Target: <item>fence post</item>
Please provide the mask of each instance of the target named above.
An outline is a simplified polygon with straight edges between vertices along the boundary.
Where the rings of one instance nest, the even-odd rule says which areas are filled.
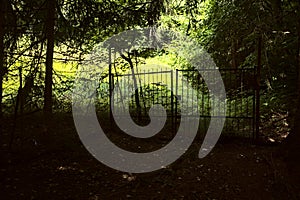
[[[175,120],[175,124],[174,122],[175,126],[175,131],[177,127],[178,108],[178,69],[176,69],[176,75],[175,86],[176,84],[175,88],[176,86],[175,91],[176,89],[175,93],[176,91],[175,95],[176,93],[175,98],[176,96],[175,100],[176,98],[175,105],[175,116],[174,114]]]
[[[256,112],[255,116],[256,130],[255,129],[256,133],[255,138],[257,141],[259,136],[260,118],[260,88],[261,64],[261,60],[262,42],[262,37],[260,33],[258,40],[258,44],[257,67],[256,77],[257,79],[256,96]]]

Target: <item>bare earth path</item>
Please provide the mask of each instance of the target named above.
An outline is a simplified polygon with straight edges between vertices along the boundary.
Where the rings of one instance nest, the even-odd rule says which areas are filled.
[[[284,162],[273,154],[277,147],[265,146],[256,146],[249,143],[240,141],[220,142],[209,156],[203,159],[198,159],[197,154],[200,146],[196,141],[184,156],[170,166],[161,170],[144,174],[129,174],[114,170],[100,163],[89,154],[81,144],[76,132],[71,117],[66,117],[53,123],[51,134],[43,132],[41,125],[31,118],[23,124],[23,130],[16,131],[17,138],[12,153],[8,153],[5,141],[8,141],[9,121],[1,139],[0,182],[0,199],[86,199],[90,200],[95,199],[292,199],[296,199],[300,192],[292,190],[287,181],[286,172]]]

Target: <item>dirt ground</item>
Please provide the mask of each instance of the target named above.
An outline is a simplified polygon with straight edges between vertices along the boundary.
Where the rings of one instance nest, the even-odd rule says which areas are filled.
[[[8,149],[9,140],[14,121],[8,120],[2,122],[0,162],[0,199],[85,199],[89,200],[108,199],[220,199],[299,199],[300,193],[296,186],[290,183],[287,169],[284,160],[277,155],[277,145],[256,145],[248,140],[244,141],[237,139],[221,140],[211,153],[201,160],[197,157],[201,141],[196,140],[190,148],[181,158],[171,165],[163,169],[154,172],[142,174],[130,174],[114,170],[102,164],[90,155],[81,143],[75,129],[71,116],[64,116],[54,117],[52,124],[48,130],[43,127],[40,117],[35,116],[19,119],[15,131],[15,137],[12,151]],[[123,139],[121,143],[127,143],[129,139]],[[113,140],[118,141],[118,136]],[[118,133],[110,133],[113,135]]]

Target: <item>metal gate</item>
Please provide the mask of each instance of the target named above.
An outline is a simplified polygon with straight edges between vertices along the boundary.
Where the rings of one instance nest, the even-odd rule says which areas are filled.
[[[114,93],[113,97],[111,101],[111,109],[114,109],[117,115],[123,115],[128,108],[132,118],[138,123],[142,124],[146,124],[151,121],[149,121],[148,112],[151,107],[155,104],[159,104],[163,106],[166,110],[168,119],[174,124],[174,99],[175,101],[174,95],[172,91],[174,91],[173,76],[173,70],[164,70],[156,71],[151,70],[147,71],[144,71],[140,73],[130,74],[112,74],[112,82]],[[135,91],[135,87],[137,88]]]
[[[182,102],[188,102],[192,103],[197,102],[200,115],[199,130],[200,134],[206,134],[211,117],[212,106],[216,106],[219,109],[224,109],[223,106],[226,106],[226,116],[221,116],[215,115],[212,117],[226,117],[225,126],[224,124],[223,134],[231,136],[238,136],[256,138],[256,115],[255,111],[256,105],[255,90],[257,89],[255,85],[256,83],[256,77],[255,68],[244,68],[238,69],[218,69],[222,77],[226,91],[226,105],[216,105],[220,103],[214,99],[210,94],[207,85],[198,70],[176,70],[176,96],[181,99]],[[184,88],[184,84],[179,84],[184,81],[187,80],[188,84],[193,87],[197,94],[189,94]],[[178,103],[175,103],[175,115],[177,120],[174,121],[178,123],[178,119],[180,115],[180,111],[178,108]],[[212,69],[200,69],[203,73]],[[185,78],[180,78],[181,75]]]
[[[193,104],[197,104],[197,110],[200,114],[199,131],[200,134],[205,134],[211,118],[211,107],[217,103],[210,95],[206,84],[200,73],[196,70],[153,70],[145,71],[133,74],[112,74],[112,83],[114,92],[114,96],[110,108],[114,109],[118,106],[118,115],[122,115],[123,111],[128,109],[133,120],[140,124],[145,125],[149,122],[148,111],[153,104],[159,104],[163,105],[167,112],[168,122],[176,129],[180,123],[181,110],[184,107],[189,108]],[[255,124],[257,120],[255,112],[256,107],[255,98],[257,88],[255,87],[256,79],[256,75],[255,68],[242,68],[240,69],[218,69],[221,75],[226,89],[226,105],[226,116],[213,116],[216,117],[226,117],[225,125],[223,130],[223,134],[253,138],[255,137],[256,128]],[[192,86],[193,90],[185,89]],[[135,75],[135,81],[132,80]]]

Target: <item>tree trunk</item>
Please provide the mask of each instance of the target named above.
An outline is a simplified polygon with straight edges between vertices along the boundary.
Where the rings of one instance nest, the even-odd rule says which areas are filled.
[[[235,36],[234,36],[231,43],[232,43],[231,49],[231,53],[232,67],[233,69],[237,70],[238,66],[237,61],[237,54],[236,56],[237,52],[237,42],[235,38]]]
[[[121,57],[128,62],[130,66],[133,79],[134,85],[135,90],[136,88],[135,95],[135,100],[137,108],[138,114],[140,117],[141,113],[141,107],[139,99],[139,91],[137,81],[134,70],[134,66],[132,62],[132,61],[129,56],[130,56],[128,53],[128,57],[126,57],[122,54],[121,53]]]
[[[0,0],[0,121],[2,118],[2,105],[3,81],[3,76],[5,71],[4,60],[4,1],[6,0]]]
[[[292,187],[293,186],[297,192],[300,188],[299,180],[300,178],[300,124],[300,16],[298,16],[298,39],[297,56],[298,74],[297,72],[298,77],[297,90],[297,99],[296,110],[294,118],[294,123],[291,132],[288,136],[285,143],[280,151],[284,151],[286,153],[285,157],[290,177]]]
[[[278,26],[280,26],[277,28],[281,29],[282,27],[282,4],[281,0],[273,0],[273,10],[275,11],[273,11],[275,18],[275,20]]]
[[[47,3],[47,9],[46,30],[47,47],[46,58],[46,72],[45,81],[44,102],[44,112],[46,119],[52,116],[52,106],[53,105],[52,98],[52,87],[53,79],[52,81],[53,71],[53,62],[54,42],[54,35],[55,15],[55,0],[48,0]]]
[[[262,50],[262,35],[263,34],[259,33],[258,44],[257,57],[257,61],[256,78],[256,85],[255,94],[256,98],[255,103],[256,106],[255,111],[255,118],[256,128],[255,139],[258,140],[259,138],[260,132],[259,134],[260,120],[260,86],[261,72],[261,68]]]

